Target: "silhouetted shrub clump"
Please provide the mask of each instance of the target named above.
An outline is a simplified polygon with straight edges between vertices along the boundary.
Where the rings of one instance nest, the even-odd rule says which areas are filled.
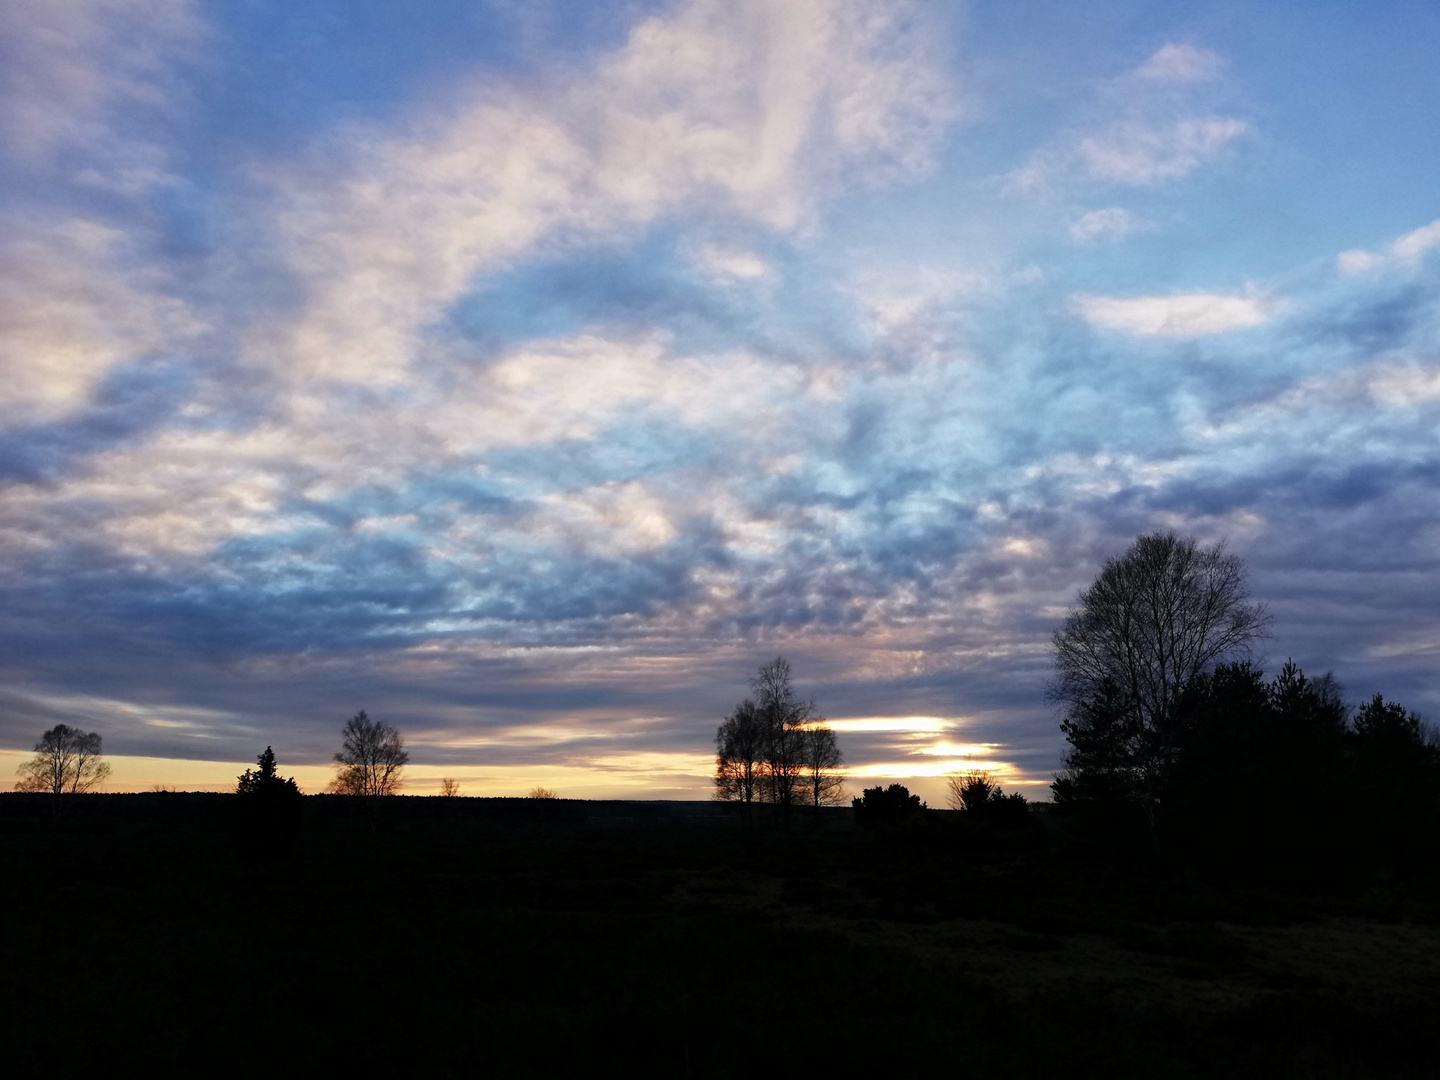
[[[863,790],[863,796],[852,800],[856,825],[861,828],[869,829],[892,827],[923,820],[925,807],[918,795],[912,795],[904,785],[892,784],[888,788],[878,787]]]

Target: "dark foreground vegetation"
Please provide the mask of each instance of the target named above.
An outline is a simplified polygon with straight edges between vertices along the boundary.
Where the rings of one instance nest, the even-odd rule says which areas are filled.
[[[574,1075],[592,1073],[710,1077],[783,1073],[860,1074],[1363,1077],[1432,1075],[1440,1045],[1432,1015],[1440,984],[1440,910],[1431,860],[1320,881],[1226,880],[1150,851],[1095,844],[1038,808],[1025,817],[903,811],[872,828],[854,828],[850,809],[825,810],[821,829],[745,829],[721,807],[481,799],[304,797],[295,834],[287,818],[256,827],[242,795],[80,795],[60,818],[38,796],[0,795],[5,975],[0,1006],[12,1075],[69,1074],[135,1062],[163,1071]]]

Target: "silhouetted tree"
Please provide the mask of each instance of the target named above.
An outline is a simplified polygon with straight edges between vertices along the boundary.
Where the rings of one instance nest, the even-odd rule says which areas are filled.
[[[1364,843],[1373,859],[1384,859],[1394,868],[1407,868],[1416,862],[1434,860],[1440,828],[1440,751],[1428,737],[1426,728],[1420,716],[1378,694],[1355,711],[1351,741],[1356,790],[1364,792],[1364,798],[1350,808],[1358,821]]]
[[[795,804],[815,798],[815,771],[807,772],[807,729],[820,720],[813,701],[800,701],[793,690],[790,664],[781,656],[760,668],[751,682],[752,695],[739,704],[716,732],[716,800],[739,802],[748,825],[755,802],[770,803],[776,823],[787,828]],[[820,800],[836,797],[832,771],[839,763],[818,765]],[[820,745],[808,748],[825,758],[824,735]],[[838,747],[828,747],[838,756]]]
[[[444,797],[455,797],[459,795],[459,784],[454,778],[442,778],[441,782],[440,795]]]
[[[266,749],[257,759],[257,769],[247,769],[238,779],[237,794],[265,797],[300,795],[299,789],[293,778],[283,778],[278,775],[276,759],[272,747],[267,745]]]
[[[1431,749],[1427,744],[1423,722],[1418,714],[1408,711],[1398,703],[1385,701],[1383,695],[1376,693],[1372,699],[1358,708],[1353,721],[1353,729],[1357,745],[1366,753],[1378,754],[1393,758],[1397,763],[1406,757],[1418,762],[1430,757]]]
[[[253,854],[262,857],[272,857],[287,854],[293,847],[300,825],[300,791],[294,779],[279,777],[274,750],[269,745],[257,759],[257,768],[245,770],[238,779],[236,792],[239,797],[239,826],[243,837],[250,846]]]
[[[50,793],[53,797],[52,811],[59,814],[63,796],[88,792],[106,779],[111,773],[111,765],[101,760],[102,737],[61,723],[45,732],[35,746],[35,756],[17,769],[22,778],[14,784],[17,791]]]
[[[408,760],[408,753],[403,747],[403,740],[396,728],[388,724],[370,720],[362,709],[344,726],[342,748],[333,758],[340,768],[330,787],[332,793],[367,796],[383,796],[395,794],[401,783],[401,770]]]
[[[1353,789],[1353,773],[1347,748],[1347,710],[1333,675],[1310,678],[1290,659],[1274,679],[1265,683],[1262,672],[1247,662],[1221,664],[1193,681],[1179,707],[1178,753],[1167,791],[1167,844],[1211,869],[1231,875],[1300,881],[1335,872],[1352,862],[1354,829],[1342,800],[1326,794]]]
[[[825,805],[838,805],[845,799],[845,778],[839,771],[844,762],[834,731],[821,718],[813,717],[800,731],[801,744],[802,784],[806,800],[812,805],[815,828],[820,827],[820,808]]]
[[[895,783],[886,788],[878,786],[871,789],[864,789],[861,797],[852,800],[856,826],[867,829],[898,825],[918,818],[926,809],[918,794],[912,795],[905,786]]]
[[[535,786],[528,792],[526,797],[533,800],[555,800],[559,797],[554,790],[543,786]]]
[[[765,800],[772,805],[777,822],[783,827],[788,827],[792,809],[796,802],[804,767],[803,754],[803,729],[815,712],[814,703],[799,700],[794,693],[790,664],[781,656],[761,667],[751,684],[756,711],[762,726]]]
[[[1051,786],[1056,807],[1111,819],[1122,815],[1127,807],[1142,808],[1143,798],[1139,715],[1130,698],[1113,679],[1103,679],[1091,697],[1071,703],[1060,726],[1070,746],[1063,769]]]
[[[1247,603],[1244,566],[1221,545],[1200,546],[1195,539],[1159,533],[1141,536],[1122,556],[1109,559],[1092,585],[1081,592],[1063,627],[1052,638],[1055,673],[1051,694],[1073,709],[1119,693],[1135,726],[1133,762],[1145,811],[1155,832],[1165,788],[1175,757],[1178,733],[1178,706],[1188,687],[1220,659],[1244,650],[1265,631],[1268,620],[1262,606]]]
[[[717,750],[716,756],[715,799],[722,801],[731,801],[739,804],[743,821],[748,827],[753,821],[753,806],[759,796],[764,767],[765,741],[764,727],[753,700],[747,698],[737,706],[733,713],[718,727],[715,739]]]

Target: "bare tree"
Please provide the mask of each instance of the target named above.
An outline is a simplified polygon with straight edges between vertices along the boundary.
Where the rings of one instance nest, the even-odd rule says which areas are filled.
[[[62,796],[89,792],[111,774],[111,765],[101,760],[102,738],[98,733],[89,733],[62,723],[45,732],[35,746],[35,756],[18,768],[21,778],[14,786],[18,791],[51,793],[54,797],[54,811],[58,814]]]
[[[748,698],[737,706],[733,713],[719,726],[715,738],[717,753],[716,757],[715,798],[721,801],[734,801],[740,804],[743,822],[747,827],[753,823],[753,806],[759,797],[764,768],[765,736],[763,725],[754,701]]]
[[[527,798],[535,800],[554,800],[558,799],[558,794],[552,789],[542,786],[535,786],[527,794]]]
[[[329,787],[333,793],[350,795],[379,796],[395,794],[401,783],[400,771],[408,760],[408,753],[403,747],[403,740],[396,728],[382,722],[371,721],[362,709],[344,726],[342,748],[333,758],[340,769]]]
[[[792,809],[797,801],[803,769],[803,727],[815,713],[814,703],[799,700],[793,690],[790,664],[781,656],[761,667],[751,684],[757,714],[762,726],[765,795],[782,827],[788,827]]]
[[[813,716],[800,731],[803,788],[806,799],[813,806],[814,824],[818,830],[820,823],[820,808],[824,805],[835,805],[843,803],[846,797],[844,776],[838,771],[844,762],[834,731],[827,725],[822,717]]]
[[[1223,543],[1201,547],[1194,538],[1156,533],[1139,537],[1125,554],[1109,559],[1092,585],[1083,591],[1052,643],[1055,672],[1051,695],[1074,710],[1118,690],[1132,712],[1139,734],[1137,760],[1152,828],[1156,822],[1161,791],[1174,763],[1178,705],[1186,688],[1221,659],[1244,652],[1265,632],[1269,621],[1263,605],[1248,603],[1243,564],[1225,551]]]
[[[754,802],[770,803],[778,824],[787,828],[793,807],[806,798],[806,731],[812,720],[819,720],[813,701],[799,701],[792,688],[790,664],[781,656],[760,668],[751,682],[752,696],[741,702],[716,732],[716,800],[740,802],[744,821],[750,825]],[[838,763],[820,765],[822,795],[835,787],[828,778]]]
[[[440,795],[444,797],[455,797],[459,795],[459,784],[454,778],[441,778],[441,784]]]

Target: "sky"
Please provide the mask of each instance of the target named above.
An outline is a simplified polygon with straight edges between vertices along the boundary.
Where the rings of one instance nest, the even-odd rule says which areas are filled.
[[[56,722],[100,732],[115,771],[109,789],[224,789],[268,745],[307,791],[323,789],[344,722],[360,708],[405,734],[410,793],[431,794],[450,775],[467,795],[515,795],[541,783],[574,798],[708,798],[716,727],[776,655],[837,730],[855,789],[896,779],[940,804],[945,773],[986,767],[1012,788],[1042,798],[1065,749],[1047,687],[1050,636],[1106,560],[1155,529],[1227,544],[1274,621],[1257,659],[1336,675],[1355,704],[1376,693],[1440,719],[1440,10],[1431,2],[968,3],[832,0],[643,2],[8,0],[0,25],[0,772]]]

